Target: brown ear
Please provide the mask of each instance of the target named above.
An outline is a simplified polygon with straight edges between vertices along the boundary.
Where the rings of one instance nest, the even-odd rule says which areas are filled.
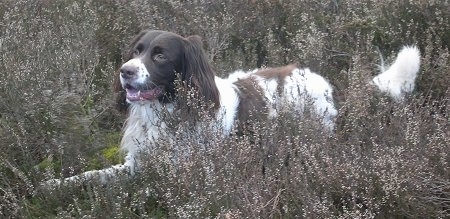
[[[219,92],[215,83],[215,74],[202,48],[202,40],[200,36],[195,35],[185,38],[187,39],[185,47],[184,63],[184,67],[182,76],[182,80],[187,82],[196,89],[200,97],[204,98],[204,101],[210,102],[214,103],[214,108],[218,108],[220,105]]]

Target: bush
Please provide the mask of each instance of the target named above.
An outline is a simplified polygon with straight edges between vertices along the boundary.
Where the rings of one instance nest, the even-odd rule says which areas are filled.
[[[129,218],[152,217],[198,217],[327,218],[382,218],[397,217],[420,218],[444,218],[450,215],[449,135],[450,21],[446,1],[306,1],[178,1],[168,0],[146,1],[123,0],[79,1],[70,0],[54,1],[5,0],[0,6],[0,66],[1,70],[0,89],[0,213],[2,217],[109,217]],[[113,94],[110,87],[116,69],[122,62],[122,56],[129,39],[143,28],[162,29],[186,35],[196,34],[203,37],[207,51],[219,75],[225,76],[233,70],[298,63],[324,75],[335,86],[339,116],[336,134],[325,134],[313,117],[284,114],[268,125],[258,124],[248,133],[223,140],[212,130],[190,133],[189,124],[173,123],[181,136],[172,143],[160,141],[148,156],[142,172],[131,179],[119,179],[106,187],[94,184],[65,186],[51,191],[36,189],[37,185],[46,179],[73,175],[89,169],[108,166],[121,160],[116,150],[124,117],[112,109]],[[390,62],[403,44],[417,44],[423,54],[416,92],[403,103],[394,103],[365,83],[377,73],[380,60],[377,50]],[[174,160],[173,155],[183,154]]]

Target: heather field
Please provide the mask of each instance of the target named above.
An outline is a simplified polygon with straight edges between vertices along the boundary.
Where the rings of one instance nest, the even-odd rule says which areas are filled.
[[[0,218],[450,218],[450,4],[448,0],[325,0],[313,1],[291,0],[232,0],[216,1],[192,0],[84,0],[0,0]],[[116,110],[112,85],[130,39],[142,29],[159,29],[175,32],[184,36],[196,34],[203,38],[204,47],[219,76],[226,76],[234,70],[278,66],[293,63],[309,68],[322,75],[334,85],[336,101],[339,112],[336,130],[331,134],[323,130],[313,115],[300,116],[289,113],[289,109],[268,124],[255,122],[249,131],[223,139],[215,131],[206,129],[193,133],[189,125],[179,121],[173,123],[177,134],[172,141],[161,140],[155,143],[140,172],[132,177],[120,177],[106,185],[90,182],[71,184],[53,188],[39,186],[46,180],[71,176],[88,170],[99,169],[122,162],[123,154],[118,148],[125,116]],[[397,103],[378,92],[367,82],[378,73],[382,56],[388,65],[403,45],[418,45],[422,55],[420,71],[416,83],[416,90],[402,102]],[[183,156],[173,163],[173,151],[183,151]]]

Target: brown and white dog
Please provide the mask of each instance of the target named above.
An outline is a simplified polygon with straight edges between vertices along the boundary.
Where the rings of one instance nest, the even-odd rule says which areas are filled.
[[[139,166],[139,154],[151,148],[153,142],[161,137],[161,130],[166,129],[166,123],[160,115],[162,111],[173,112],[178,95],[175,82],[177,78],[196,91],[199,98],[213,104],[212,108],[215,121],[219,126],[224,136],[229,135],[237,124],[244,122],[255,109],[266,111],[264,115],[269,118],[276,117],[280,109],[287,104],[292,106],[298,114],[302,114],[305,107],[312,107],[326,130],[332,132],[337,111],[334,105],[331,85],[321,76],[312,72],[307,68],[298,68],[295,64],[277,68],[257,69],[249,72],[239,71],[232,73],[225,79],[217,77],[202,48],[201,38],[197,36],[183,37],[174,33],[154,30],[140,32],[131,44],[127,60],[120,69],[117,82],[118,101],[120,106],[128,112],[128,118],[124,127],[121,149],[127,152],[124,164],[113,166],[107,169],[91,171],[65,179],[69,181],[96,178],[104,182],[121,170],[133,175]],[[385,71],[373,79],[373,83],[382,91],[387,93],[397,100],[413,90],[416,76],[419,70],[420,60],[419,50],[415,47],[404,47],[393,64]],[[51,182],[59,184],[59,179]]]

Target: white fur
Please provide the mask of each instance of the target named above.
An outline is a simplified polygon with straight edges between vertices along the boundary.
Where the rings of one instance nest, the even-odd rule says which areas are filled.
[[[223,128],[224,135],[228,135],[231,131],[235,122],[237,110],[239,102],[239,97],[236,91],[237,88],[233,85],[233,81],[216,77],[215,78],[215,82],[220,94],[220,103],[221,105],[218,113],[217,114],[217,120],[220,121]]]
[[[316,115],[322,118],[323,124],[330,130],[334,130],[335,118],[337,115],[337,111],[334,105],[333,98],[333,90],[330,84],[321,76],[317,74],[312,72],[308,68],[304,69],[295,69],[292,74],[292,76],[286,78],[285,85],[285,97],[292,98],[294,99],[290,100],[295,103],[298,102],[303,102],[302,107],[306,107],[304,102],[310,100],[314,107],[316,112]]]
[[[165,122],[161,119],[163,113],[167,112],[172,113],[173,111],[173,104],[167,104],[163,106],[161,103],[157,101],[148,101],[130,104],[129,114],[123,134],[121,142],[121,149],[127,152],[126,160],[130,160],[129,165],[131,173],[133,175],[135,170],[139,165],[137,155],[144,151],[148,150],[155,140],[158,139],[166,133],[160,132],[167,128]]]
[[[380,91],[384,92],[391,96],[393,99],[398,101],[403,99],[405,93],[410,93],[414,90],[415,84],[415,80],[420,67],[420,52],[417,47],[413,46],[412,47],[406,46],[402,48],[393,64],[385,71],[384,71],[373,79],[373,83],[380,89]]]
[[[258,70],[254,70],[246,73],[242,71],[236,71],[229,76],[227,80],[232,82],[249,77],[253,77],[258,81],[258,85],[263,89],[265,98],[269,107],[269,117],[272,118],[276,117],[279,111],[284,109],[289,105],[295,108],[297,114],[302,114],[306,106],[310,103],[312,104],[317,116],[321,117],[323,125],[330,131],[334,129],[334,121],[337,114],[337,111],[334,105],[332,94],[333,90],[330,84],[321,76],[315,73],[311,72],[308,68],[304,69],[300,69],[296,68],[282,82],[284,90],[281,96],[278,93],[277,88],[279,82],[277,78],[271,79],[266,79],[254,74]]]
[[[122,67],[128,66],[132,66],[137,68],[138,70],[136,74],[137,76],[135,81],[133,82],[136,84],[145,84],[146,80],[148,80],[150,76],[150,75],[145,66],[145,65],[140,58],[133,58],[122,65]],[[124,83],[122,76],[121,78],[120,76],[120,80],[123,85]]]

